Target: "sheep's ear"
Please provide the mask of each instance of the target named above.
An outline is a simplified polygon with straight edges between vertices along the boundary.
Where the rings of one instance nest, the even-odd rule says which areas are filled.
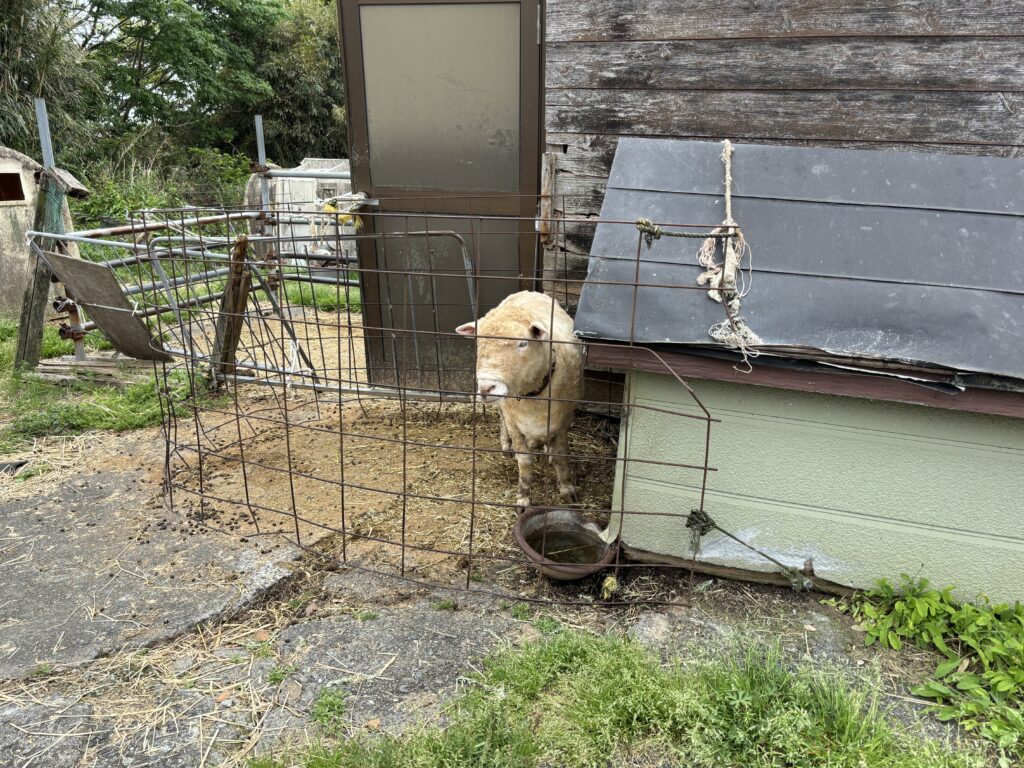
[[[539,321],[535,321],[531,325],[529,330],[531,338],[537,340],[547,339],[549,331],[545,324]]]
[[[464,323],[455,329],[456,333],[467,336],[472,336],[476,335],[477,329],[475,320],[472,322]]]

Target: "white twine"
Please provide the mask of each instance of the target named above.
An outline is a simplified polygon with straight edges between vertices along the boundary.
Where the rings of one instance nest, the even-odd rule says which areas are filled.
[[[732,235],[724,239],[724,263],[720,264],[715,259],[718,238],[709,237],[703,241],[697,253],[697,263],[705,269],[697,278],[697,285],[710,285],[709,298],[725,306],[729,318],[709,328],[709,336],[717,342],[737,348],[743,356],[743,363],[750,369],[749,358],[759,354],[749,346],[762,343],[758,336],[750,329],[739,315],[741,299],[746,296],[752,286],[752,252],[733,216],[732,207],[732,157],[734,148],[730,140],[724,140],[721,158],[724,168],[724,195],[725,217],[720,226],[711,231],[711,235]],[[743,274],[743,261],[746,257],[748,265],[747,274]],[[740,285],[737,291],[737,274]]]

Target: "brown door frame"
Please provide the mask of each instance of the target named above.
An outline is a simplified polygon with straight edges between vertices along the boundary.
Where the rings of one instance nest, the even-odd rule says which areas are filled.
[[[341,34],[353,187],[380,201],[382,211],[395,211],[449,214],[518,216],[528,218],[535,216],[539,185],[543,135],[542,122],[543,85],[541,79],[543,46],[539,34],[541,0],[338,0],[338,11]],[[519,193],[446,191],[438,189],[417,189],[375,186],[372,181],[369,165],[369,145],[359,9],[365,5],[500,4],[520,5],[520,138]],[[522,264],[524,270],[533,270],[532,258],[529,264]]]
[[[383,215],[443,216],[468,217],[506,216],[518,218],[518,281],[508,281],[508,293],[523,289],[535,289],[542,275],[543,261],[534,223],[539,195],[543,134],[543,40],[540,27],[542,0],[337,0],[347,101],[347,115],[353,188],[379,201],[379,212]],[[369,163],[369,145],[360,18],[360,8],[364,5],[425,5],[516,3],[520,8],[520,147],[518,192],[471,192],[374,186]],[[375,237],[359,241],[359,252],[368,371],[372,381],[385,369],[387,334],[382,283],[387,280],[378,270],[378,242]],[[383,232],[386,228],[377,216],[369,215],[364,217],[367,233]],[[478,234],[470,256],[479,268],[480,247]]]

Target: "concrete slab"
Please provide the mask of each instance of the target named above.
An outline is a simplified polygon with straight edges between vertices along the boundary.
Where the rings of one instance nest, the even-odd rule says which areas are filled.
[[[283,544],[265,554],[253,549],[254,544],[214,533],[198,533],[184,521],[165,512],[151,476],[139,468],[124,471],[106,470],[65,480],[41,494],[0,505],[0,578],[6,587],[0,603],[0,680],[82,663],[121,649],[141,648],[193,629],[198,624],[242,608],[290,577],[289,563],[298,551]]]
[[[36,765],[48,768],[78,768],[88,748],[102,737],[109,726],[97,728],[89,719],[90,708],[83,704],[76,704],[73,698],[58,697],[26,707],[17,707],[11,704],[0,705],[0,766],[23,766]]]
[[[325,574],[323,556],[294,563],[295,551],[265,540],[259,546],[220,534],[199,535],[193,525],[163,512],[158,477],[134,452],[140,443],[125,443],[104,455],[104,468],[77,475],[0,505],[0,577],[7,586],[0,607],[0,766],[67,768],[184,767],[246,764],[253,756],[295,754],[305,746],[368,731],[402,732],[436,719],[487,654],[505,645],[542,636],[533,619],[546,614],[599,631],[626,632],[670,659],[684,649],[722,650],[737,635],[778,638],[789,655],[843,665],[854,678],[877,651],[865,648],[850,619],[820,605],[818,596],[710,580],[696,585],[693,608],[618,609],[529,609],[530,619],[515,619],[508,603],[483,595],[425,589],[411,583],[346,569]],[[340,691],[344,698],[343,721],[326,729],[312,718],[314,707],[325,690]],[[211,619],[209,630],[195,632],[195,625]]]

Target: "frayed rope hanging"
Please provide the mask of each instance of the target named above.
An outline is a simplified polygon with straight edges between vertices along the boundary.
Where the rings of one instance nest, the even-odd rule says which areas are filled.
[[[747,295],[752,284],[752,252],[732,213],[732,157],[734,148],[730,140],[724,140],[721,158],[724,168],[724,193],[725,217],[721,225],[712,231],[702,244],[697,254],[697,261],[705,270],[697,279],[698,285],[710,285],[712,289],[708,291],[709,298],[725,306],[727,319],[711,327],[708,332],[710,337],[718,342],[738,349],[743,357],[743,363],[750,369],[749,358],[759,355],[751,346],[761,343],[760,339],[747,325],[740,315],[741,299]],[[717,242],[723,235],[727,236],[724,241],[724,264],[718,264],[715,259]],[[742,269],[744,257],[747,261],[748,269],[745,281]],[[737,276],[742,285],[737,287]]]
[[[705,269],[697,279],[698,286],[710,285],[708,297],[724,306],[727,319],[712,326],[708,332],[710,337],[719,343],[738,349],[749,372],[751,368],[749,358],[757,357],[759,353],[751,347],[761,343],[761,339],[752,331],[739,314],[741,299],[746,296],[752,285],[752,252],[732,214],[732,156],[734,148],[730,140],[724,140],[721,158],[724,166],[725,217],[721,225],[709,233],[667,232],[648,219],[637,219],[636,225],[649,249],[660,237],[674,237],[704,239],[697,253],[697,263]],[[724,241],[724,263],[720,264],[715,259],[718,241]],[[743,275],[743,259],[747,258],[747,273]],[[737,275],[741,284],[737,288]]]

